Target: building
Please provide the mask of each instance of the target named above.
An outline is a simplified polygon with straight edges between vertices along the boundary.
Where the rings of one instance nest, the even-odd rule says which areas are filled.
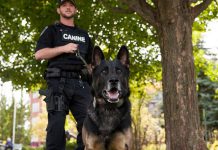
[[[29,93],[30,101],[30,106],[31,110],[30,117],[31,135],[31,146],[34,147],[38,147],[44,144],[45,142],[45,137],[46,131],[45,133],[47,123],[47,119],[46,106],[45,102],[43,101],[44,97],[40,96],[37,91],[33,93]]]

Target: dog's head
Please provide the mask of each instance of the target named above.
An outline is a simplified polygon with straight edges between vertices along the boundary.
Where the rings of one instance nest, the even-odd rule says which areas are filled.
[[[104,99],[106,102],[114,104],[119,103],[123,103],[124,99],[129,96],[129,86],[128,82],[129,74],[129,54],[128,50],[126,46],[122,46],[119,51],[115,60],[111,61],[106,61],[104,57],[104,55],[100,47],[96,46],[94,49],[92,57],[92,64],[93,68],[92,77],[93,80],[92,85],[93,91],[95,98],[100,99]]]

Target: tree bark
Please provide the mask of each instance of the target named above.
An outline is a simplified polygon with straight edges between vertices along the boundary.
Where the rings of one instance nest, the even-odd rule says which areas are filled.
[[[153,5],[149,5],[146,0],[120,0],[127,4],[131,10],[135,11],[145,21],[151,24],[157,31],[159,39],[162,59],[163,77],[163,89],[164,109],[166,140],[167,150],[206,150],[206,144],[203,138],[203,133],[200,126],[200,120],[197,101],[196,80],[194,64],[192,40],[192,25],[196,17],[204,10],[208,7],[212,0],[202,0],[204,1],[196,0],[152,0]],[[193,7],[190,4],[194,2],[199,2],[201,3]]]
[[[157,29],[159,34],[160,46],[162,58],[163,78],[163,88],[164,110],[165,124],[166,138],[167,150],[205,150],[206,146],[201,132],[198,107],[197,101],[195,73],[194,64],[193,54],[192,39],[192,26],[193,20],[191,19],[189,10],[187,5],[182,4],[176,5],[178,3],[170,1],[163,3],[159,2],[159,15],[160,21]]]

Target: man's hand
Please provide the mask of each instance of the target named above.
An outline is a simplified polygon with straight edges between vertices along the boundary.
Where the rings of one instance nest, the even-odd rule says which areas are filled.
[[[40,60],[44,59],[48,60],[64,53],[76,53],[76,52],[78,49],[78,44],[72,43],[68,43],[70,44],[65,44],[67,45],[51,48],[45,48],[38,50],[35,54],[35,56],[36,60]]]
[[[63,48],[64,52],[67,53],[75,53],[78,49],[78,44],[72,43],[70,43],[63,46]]]

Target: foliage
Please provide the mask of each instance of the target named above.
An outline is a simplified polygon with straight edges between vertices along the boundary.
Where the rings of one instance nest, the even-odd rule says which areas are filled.
[[[45,148],[43,147],[38,147],[36,148],[28,146],[24,146],[23,148],[22,146],[22,150],[45,150]]]
[[[133,103],[134,123],[135,129],[142,128],[137,134],[136,138],[143,136],[144,128],[140,110],[145,107],[146,101],[148,98],[144,90],[146,85],[161,80],[161,75],[160,52],[157,43],[158,40],[156,31],[147,23],[143,22],[141,18],[136,13],[127,11],[122,13],[118,12],[118,7],[126,10],[127,6],[117,0],[100,1],[92,0],[89,1],[81,0],[76,2],[78,3],[79,13],[76,19],[77,25],[89,31],[90,34],[95,45],[99,45],[103,48],[107,58],[111,58],[114,57],[120,46],[124,44],[127,45],[130,50],[131,62],[131,80],[132,92],[135,96],[132,99]],[[0,0],[0,54],[0,76],[3,82],[11,80],[16,88],[25,87],[29,89],[38,88],[45,85],[42,75],[46,64],[45,62],[37,62],[34,58],[34,50],[36,42],[41,32],[45,26],[51,24],[56,20],[58,20],[58,16],[55,11],[56,5],[54,0],[39,0],[35,1],[27,0],[19,0],[21,1],[10,0],[6,1]],[[196,35],[205,30],[205,26],[207,21],[217,16],[217,11],[215,2],[198,18],[194,24],[193,30],[195,30]],[[213,74],[209,69],[214,69],[206,67],[208,70],[206,74]],[[217,80],[216,79],[215,75],[213,80]],[[6,124],[8,120],[4,120]],[[147,117],[143,119],[148,119]]]
[[[15,138],[15,142],[17,143],[28,144],[30,143],[30,139],[29,136],[30,138],[29,128],[26,128],[25,124],[28,122],[30,115],[30,110],[29,105],[27,105],[24,103],[22,97],[21,99],[17,106],[16,121],[16,126],[15,133],[16,131]]]
[[[131,83],[131,93],[135,93],[130,95],[130,97],[132,105],[132,117],[133,137],[133,149],[136,150],[140,150],[144,147],[149,146],[150,143],[160,144],[164,142],[164,129],[162,128],[163,124],[163,117],[159,116],[156,117],[152,116],[151,112],[148,111],[148,106],[151,100],[160,90],[161,86],[157,85],[147,84],[146,86],[142,85],[143,81],[136,81],[133,83]]]
[[[56,5],[54,1],[47,1],[43,0],[37,1],[22,0],[20,1],[7,1],[0,4],[1,9],[0,20],[2,25],[0,28],[2,36],[0,36],[0,65],[1,63],[0,72],[0,76],[4,82],[5,81],[11,80],[14,86],[18,87],[22,86],[30,89],[34,87],[39,89],[39,86],[44,85],[44,82],[42,76],[46,63],[44,62],[37,62],[34,58],[34,49],[40,33],[46,25],[52,24],[56,20],[58,20],[58,16],[54,15],[56,10]],[[132,78],[139,80],[141,79],[150,81],[155,79],[160,80],[160,56],[158,47],[156,45],[156,37],[155,32],[152,27],[145,23],[135,14],[127,14],[117,13],[116,15],[100,1],[83,1],[78,1],[79,14],[78,14],[76,23],[81,27],[89,31],[94,43],[103,47],[108,58],[114,57],[114,55],[121,45],[127,45],[131,52],[132,68]],[[116,1],[110,4],[116,7]]]
[[[13,115],[13,108],[8,104],[5,96],[3,96],[1,97],[0,106],[0,123],[1,121],[0,128],[0,138],[1,140],[5,140],[9,137],[12,137],[12,123],[13,117],[12,119]]]
[[[76,143],[67,142],[66,146],[66,150],[71,150],[76,148]]]
[[[159,49],[157,45],[157,38],[156,31],[148,24],[142,21],[142,20],[137,14],[130,12],[119,12],[118,8],[126,9],[128,7],[117,0],[113,1],[100,1],[92,0],[88,1],[82,0],[77,2],[79,12],[75,22],[82,28],[88,30],[95,44],[103,46],[106,54],[108,58],[113,57],[120,46],[124,44],[128,46],[131,52],[132,68],[132,79],[143,80],[149,82],[156,80],[160,80],[161,76],[160,55]],[[34,51],[37,39],[44,27],[58,20],[58,16],[56,12],[56,1],[48,0],[40,0],[36,1],[24,0],[17,1],[13,0],[6,1],[0,0],[0,20],[1,24],[0,31],[0,76],[3,81],[12,81],[14,86],[18,88],[22,86],[29,89],[34,88],[38,88],[43,85],[46,85],[42,77],[46,63],[35,61],[34,56]],[[215,9],[215,1],[199,18],[198,18],[194,24],[194,30],[201,32],[205,30],[204,25],[210,20],[217,16],[217,9]]]
[[[203,117],[202,119],[203,123],[207,125],[208,129],[212,131],[215,129],[218,129],[218,99],[215,98],[216,93],[216,89],[218,89],[218,81],[216,82],[212,82],[211,79],[202,72],[200,72],[198,78],[198,85],[199,87],[198,96],[200,103],[199,103],[201,108],[204,110],[204,114],[201,116]]]
[[[217,138],[214,143],[210,146],[209,145],[209,150],[216,150],[218,146],[218,143]]]
[[[144,22],[142,20],[136,13],[123,13],[115,12],[115,8],[118,6],[125,9],[127,7],[118,1],[97,1],[93,0],[89,1],[82,0],[77,2],[78,3],[79,13],[77,17],[77,24],[82,28],[88,30],[95,44],[103,46],[106,54],[108,58],[113,57],[120,46],[124,44],[130,48],[132,64],[131,65],[132,70],[131,79],[144,80],[145,82],[149,82],[161,79],[160,53],[157,44],[157,36],[155,31],[151,26]],[[26,0],[17,1],[12,0],[0,3],[1,12],[0,17],[0,21],[2,25],[0,28],[1,33],[0,40],[0,76],[3,81],[12,81],[14,86],[18,88],[22,86],[30,89],[34,87],[38,89],[41,85],[46,85],[42,77],[46,63],[35,61],[34,56],[34,50],[36,42],[40,34],[44,27],[58,20],[58,16],[56,12],[56,6],[55,1],[51,1],[39,0],[38,2]],[[214,9],[214,4],[201,15],[194,25],[194,30],[199,31],[204,31],[205,20],[211,19],[215,17],[217,13],[217,9]],[[204,15],[208,13],[209,15]]]
[[[217,79],[218,73],[218,63],[215,61],[211,59],[206,59],[205,56],[207,56],[207,51],[202,50],[197,48],[195,48],[195,62],[197,78],[197,82],[198,96],[200,111],[202,125],[207,127],[206,130],[208,130],[211,134],[213,130],[218,129],[218,108],[217,110],[218,104],[217,97],[218,81],[218,77]],[[209,135],[208,132],[207,135]]]
[[[13,119],[14,101],[15,98],[13,98],[13,102],[12,103],[8,103],[6,97],[4,96],[2,96],[0,102],[0,120],[1,124],[0,125],[0,139],[5,140],[9,137],[13,138],[12,137]],[[25,129],[25,123],[29,118],[29,110],[28,106],[24,105],[22,101],[22,100],[18,103],[17,108],[16,124],[15,133],[16,131],[15,138],[15,142],[18,143],[26,144],[29,143],[29,140],[28,140],[30,136],[29,135],[28,129]]]

